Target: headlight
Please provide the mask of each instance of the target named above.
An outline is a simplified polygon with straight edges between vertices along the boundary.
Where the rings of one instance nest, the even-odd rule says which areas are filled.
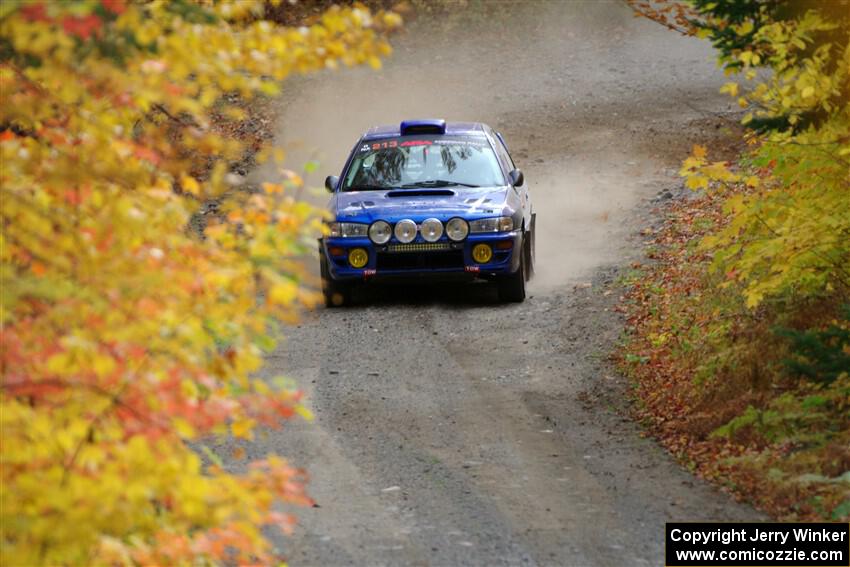
[[[419,227],[420,232],[423,238],[428,242],[436,242],[443,235],[443,226],[440,220],[433,218],[429,218],[422,222]]]
[[[446,233],[450,240],[457,241],[461,241],[465,239],[469,232],[469,224],[463,219],[456,217],[451,219],[450,219],[446,225]]]
[[[377,220],[368,229],[369,238],[376,244],[382,245],[386,243],[390,240],[392,233],[392,228],[388,222],[381,220]]]
[[[362,237],[367,235],[368,225],[360,223],[340,222],[329,223],[330,235],[332,237]]]
[[[475,233],[510,232],[509,231],[513,230],[513,221],[511,217],[494,217],[496,218],[491,218],[476,220],[470,222],[470,232]]]
[[[415,239],[417,231],[417,226],[415,222],[407,218],[396,223],[394,233],[398,240],[403,243],[410,243]]]

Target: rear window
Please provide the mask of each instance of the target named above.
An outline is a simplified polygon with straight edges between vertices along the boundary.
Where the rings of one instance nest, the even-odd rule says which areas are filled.
[[[428,187],[467,186],[471,187],[504,185],[505,181],[496,156],[485,137],[432,135],[409,135],[364,142],[356,151],[342,185],[342,191],[352,191]]]

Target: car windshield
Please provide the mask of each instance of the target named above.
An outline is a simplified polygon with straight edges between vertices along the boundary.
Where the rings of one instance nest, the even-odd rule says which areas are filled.
[[[487,139],[483,137],[420,136],[403,136],[363,142],[357,150],[342,184],[342,191],[400,189],[430,187],[472,187],[505,185],[505,181],[496,156]]]

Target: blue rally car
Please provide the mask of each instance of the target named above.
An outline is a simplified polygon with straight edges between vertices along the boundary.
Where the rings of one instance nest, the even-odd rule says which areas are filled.
[[[326,306],[340,306],[350,302],[353,287],[367,282],[404,279],[459,280],[485,279],[495,281],[501,302],[522,302],[525,297],[525,284],[534,271],[535,215],[522,172],[516,168],[501,135],[482,123],[447,123],[443,120],[410,120],[397,125],[371,128],[355,145],[339,177],[328,176],[324,185],[333,194],[329,206],[334,221],[329,223],[329,234],[319,242],[322,283]]]

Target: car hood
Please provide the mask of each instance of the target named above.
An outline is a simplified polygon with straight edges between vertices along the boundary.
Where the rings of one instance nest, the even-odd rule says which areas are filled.
[[[330,211],[335,214],[338,220],[352,222],[371,222],[381,219],[393,222],[406,218],[419,222],[430,216],[443,217],[459,216],[472,218],[499,215],[507,208],[511,208],[509,201],[511,195],[510,187],[491,187],[473,188],[452,187],[444,188],[404,189],[383,191],[337,192],[329,204]]]

